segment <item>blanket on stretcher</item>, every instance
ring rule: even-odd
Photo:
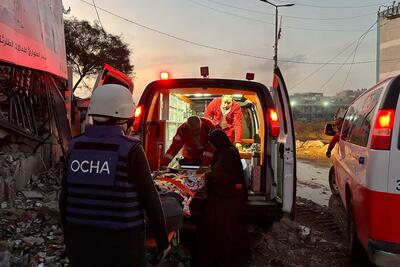
[[[194,175],[190,176],[180,174],[170,173],[158,173],[154,178],[154,182],[160,194],[165,193],[170,193],[172,192],[177,194],[183,199],[182,203],[183,207],[183,214],[186,218],[191,216],[190,209],[190,204],[192,200],[196,193],[204,188],[205,182],[203,178],[198,177]]]

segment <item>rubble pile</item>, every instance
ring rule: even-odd
[[[58,195],[60,187],[61,177],[61,168],[54,168],[39,175],[32,177],[26,190],[17,192],[15,199],[11,201],[1,202],[0,213],[0,266],[65,266],[68,264],[64,252],[64,247],[58,209]]]
[[[4,151],[4,148],[0,153],[0,201],[8,199],[12,199],[16,193],[16,189],[15,180],[14,176],[19,166],[20,161],[26,158],[26,154],[22,152],[18,152],[16,145],[7,145],[8,149]]]
[[[267,231],[253,225],[250,230],[251,246],[251,253],[252,257],[250,266],[286,266],[290,267],[301,266],[347,266],[346,259],[346,250],[344,246],[341,242],[337,242],[330,240],[326,240],[322,232],[310,228],[287,218],[283,218],[280,223],[276,223]]]
[[[319,162],[321,162],[326,163],[331,161],[327,158],[325,154],[329,145],[324,143],[320,140],[308,140],[304,142],[299,140],[296,140],[296,153],[297,157],[301,159],[312,160],[319,160]]]

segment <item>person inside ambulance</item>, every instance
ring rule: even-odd
[[[210,120],[196,116],[190,116],[186,122],[179,126],[171,144],[165,155],[160,162],[161,169],[165,169],[171,161],[178,153],[182,148],[182,154],[183,158],[179,162],[180,165],[191,165],[204,167],[199,169],[199,172],[205,168],[207,168],[210,163],[213,156],[213,149],[208,143],[208,136],[215,128],[213,124]]]
[[[159,196],[154,185],[145,153],[139,140],[126,136],[127,124],[133,116],[134,106],[131,93],[124,86],[113,84],[108,84],[96,88],[92,94],[88,113],[93,119],[93,125],[87,125],[83,134],[74,138],[70,141],[69,148],[66,159],[60,198],[60,209],[66,247],[71,266],[143,266],[145,257],[145,213],[157,243],[159,255],[165,255],[169,249],[169,245],[164,215]]]
[[[238,103],[234,100],[232,95],[223,95],[222,97],[213,99],[205,110],[204,116],[212,121],[214,125],[218,126],[225,131],[229,138],[231,142],[235,144],[238,149],[241,150],[242,132],[242,112],[240,107]]]

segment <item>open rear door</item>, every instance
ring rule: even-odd
[[[274,101],[278,111],[280,120],[280,129],[281,129],[279,138],[278,149],[281,160],[281,174],[279,179],[283,179],[281,182],[281,199],[284,212],[289,213],[294,217],[296,197],[296,186],[297,182],[296,167],[296,162],[295,139],[293,119],[290,104],[289,95],[282,75],[278,67],[274,70],[273,89],[273,93]]]
[[[129,89],[132,94],[133,90],[133,86],[134,87],[132,79],[128,76],[120,71],[114,68],[107,64],[104,64],[103,68],[102,69],[99,73],[94,86],[93,90],[99,86],[106,84],[118,84],[123,86]]]

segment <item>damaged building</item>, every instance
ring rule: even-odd
[[[0,1],[0,8],[0,165],[0,201],[13,199],[18,191],[22,190],[29,182],[32,177],[60,162],[71,136],[67,113],[69,93],[67,79],[67,71],[61,1],[53,0],[38,1],[30,0],[22,1]]]

